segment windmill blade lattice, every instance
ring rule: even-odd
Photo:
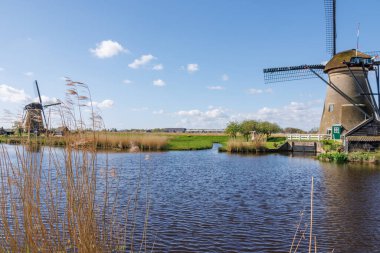
[[[41,106],[41,109],[43,117],[44,122],[46,127],[48,127],[48,122],[47,122],[44,110],[44,107],[42,105],[42,99],[41,97],[39,88],[37,80],[35,80],[35,83],[38,94],[39,101]]]
[[[311,71],[308,69],[313,69],[316,73],[321,74],[323,74],[323,70],[325,66],[321,64],[317,64],[315,65],[305,65],[285,67],[271,68],[264,69],[264,79],[265,83],[271,83],[288,81],[308,79],[317,78],[317,76]]]
[[[326,29],[326,49],[328,53],[333,57],[336,53],[336,39],[337,35],[336,30],[336,0],[324,0],[325,11]]]

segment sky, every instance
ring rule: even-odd
[[[264,84],[262,68],[322,63],[329,59],[325,43],[325,21],[323,0],[304,1],[224,0],[174,0],[52,1],[0,0],[0,125],[8,127],[12,121],[22,115],[24,105],[35,99],[34,80],[38,80],[44,103],[48,104],[59,99],[64,101],[66,92],[65,77],[88,84],[91,91],[94,108],[102,114],[106,128],[129,129],[136,128],[145,129],[171,127],[200,128],[224,128],[228,122],[248,119],[265,120],[278,123],[282,127],[295,127],[307,130],[319,126],[326,87],[321,81],[314,79],[271,84]],[[380,1],[368,0],[363,4],[350,0],[337,0],[337,52],[355,48],[358,22],[360,25],[359,51],[380,50],[377,17],[380,10]]]

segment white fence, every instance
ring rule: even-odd
[[[287,140],[295,140],[302,141],[306,140],[315,141],[326,140],[331,138],[331,136],[327,134],[288,134],[287,136]]]

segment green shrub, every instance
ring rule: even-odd
[[[331,152],[327,153],[319,154],[317,157],[319,160],[332,162],[343,163],[348,162],[348,155],[347,153],[335,152]]]
[[[340,141],[330,140],[324,140],[320,143],[322,143],[322,148],[327,152],[338,152],[343,150],[342,147],[342,143]]]

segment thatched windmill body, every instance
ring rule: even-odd
[[[332,57],[326,64],[305,65],[286,67],[264,69],[264,78],[266,83],[296,80],[314,78],[320,78],[327,86],[323,112],[321,118],[319,132],[323,134],[334,132],[334,126],[339,126],[340,130],[342,134],[352,129],[360,123],[369,118],[374,117],[378,119],[380,98],[379,91],[379,62],[375,61],[376,56],[378,52],[361,53],[356,49],[336,53],[336,0],[325,0],[326,26],[326,41],[327,49]],[[377,85],[377,93],[373,93],[368,78],[369,71],[375,72]],[[328,74],[328,80],[324,79],[324,74]],[[378,95],[376,100],[374,95]]]
[[[60,102],[51,104],[43,105],[38,84],[37,80],[36,82],[35,80],[35,86],[37,91],[39,102],[33,102],[29,104],[27,104],[24,108],[24,114],[22,124],[22,126],[25,132],[32,133],[37,133],[44,132],[48,127],[48,125],[45,114],[44,109],[48,107],[61,104]]]

